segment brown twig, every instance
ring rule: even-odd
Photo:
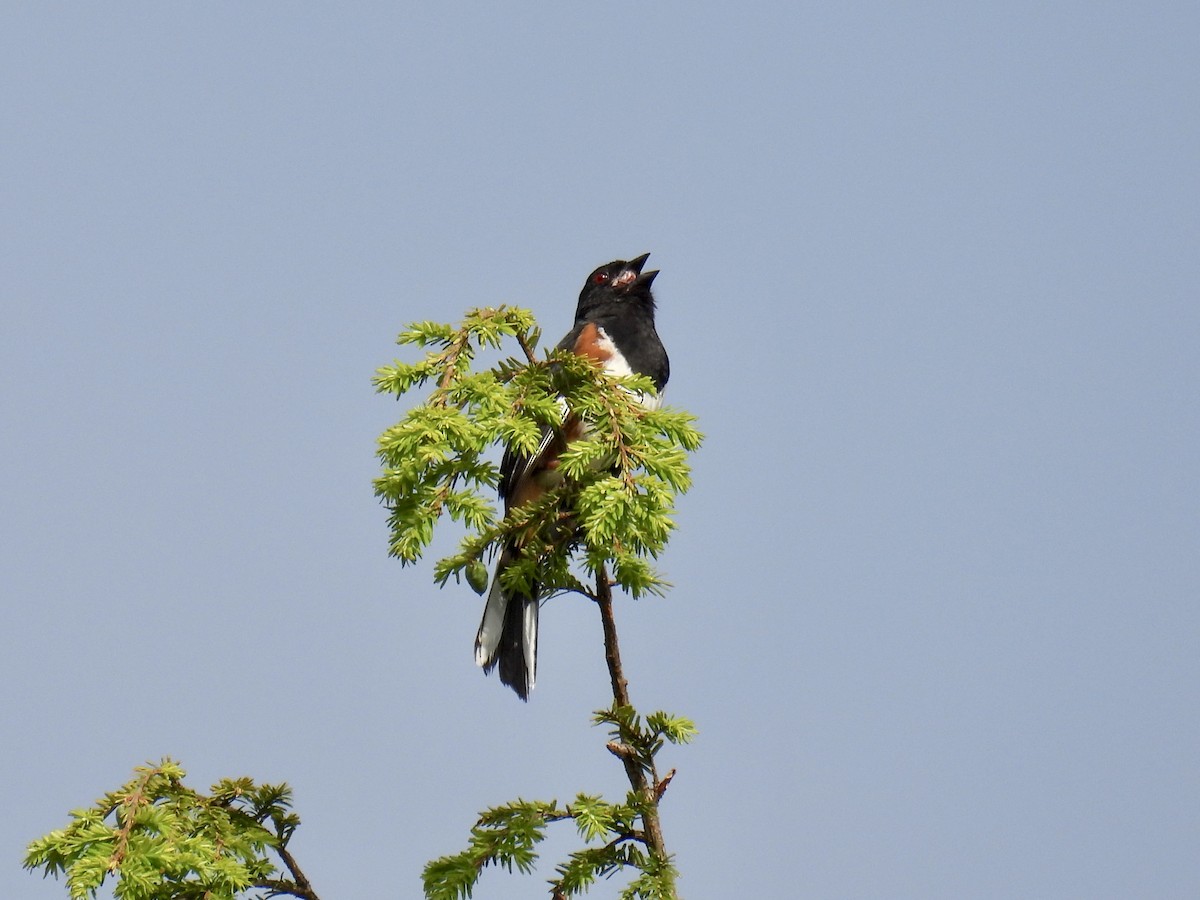
[[[631,491],[636,492],[637,488],[636,481],[634,477],[634,467],[624,435],[619,426],[619,420],[617,411],[607,395],[602,395],[601,399],[604,404],[610,427],[610,432],[617,449],[618,458],[617,463],[617,468],[626,487]]]
[[[665,791],[676,774],[676,769],[672,768],[663,778],[654,785],[654,792],[656,799],[660,801]]]
[[[108,871],[117,872],[123,863],[127,854],[129,841],[135,826],[136,815],[139,808],[154,802],[146,796],[151,779],[162,773],[162,767],[155,767],[146,771],[133,790],[116,805],[115,810],[118,823],[117,840],[108,863]]]
[[[285,846],[281,845],[274,848],[285,865],[292,877],[291,879],[277,878],[264,879],[255,883],[253,887],[267,890],[270,897],[283,896],[292,896],[304,900],[320,900],[311,884]]]
[[[450,341],[444,350],[436,355],[443,366],[443,372],[436,389],[430,400],[431,404],[435,404],[444,407],[448,405],[447,395],[449,388],[457,375],[457,370],[459,358],[470,346],[470,334],[464,329]]]
[[[600,609],[603,629],[606,661],[610,676],[614,699],[616,706],[631,706],[627,687],[628,683],[623,671],[613,609],[611,585],[606,569],[601,566],[597,579],[596,601]]]
[[[307,900],[319,900],[309,881],[285,846],[281,845],[276,850],[295,880],[295,889],[290,892],[295,896]]]
[[[516,335],[519,344],[526,356],[529,363],[535,365],[538,361],[535,349],[530,346],[527,339],[527,335],[523,332]]]
[[[646,846],[655,858],[665,863],[668,858],[657,805],[661,795],[657,790],[657,777],[653,782],[647,778],[647,773],[623,743],[615,741],[609,744],[609,750],[621,759],[632,789],[642,801]],[[605,569],[602,565],[597,575],[596,590],[596,602],[600,610],[604,636],[605,656],[611,682],[615,707],[632,707],[628,692],[628,682],[623,671],[613,609],[611,583]]]

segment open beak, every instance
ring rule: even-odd
[[[646,253],[629,261],[614,281],[615,286],[627,289],[637,286],[649,288],[659,270],[653,270],[643,273],[642,269],[650,254]]]

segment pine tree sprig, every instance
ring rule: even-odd
[[[171,900],[190,897],[232,900],[258,890],[254,897],[291,896],[308,900],[320,900],[286,848],[300,820],[291,810],[291,789],[285,784],[257,784],[247,778],[221,780],[205,795],[186,786],[183,767],[171,759],[136,768],[133,780],[98,799],[93,806],[71,811],[72,822],[29,844],[24,862],[27,869],[41,869],[45,877],[64,875],[71,900],[93,899],[109,879],[115,881],[114,895],[122,900]]]
[[[388,509],[391,554],[407,564],[417,562],[431,542],[437,524],[444,515],[468,528],[457,553],[436,562],[433,575],[439,584],[473,574],[475,584],[482,581],[478,567],[505,541],[519,534],[533,562],[510,573],[516,584],[530,584],[536,573],[546,592],[584,592],[569,563],[576,557],[591,578],[606,567],[619,585],[635,597],[663,593],[669,586],[652,566],[674,529],[674,499],[691,486],[687,454],[702,441],[690,414],[672,410],[646,410],[638,398],[655,389],[647,377],[610,377],[587,359],[559,350],[539,358],[534,348],[540,335],[528,310],[504,306],[470,310],[458,326],[428,322],[413,323],[398,342],[427,349],[423,360],[380,368],[374,381],[378,390],[399,396],[432,383],[431,394],[379,437],[378,454],[384,469],[375,482],[376,493]],[[569,481],[540,503],[499,516],[492,495],[499,478],[498,467],[486,457],[490,448],[505,447],[532,454],[546,429],[559,428],[565,412],[588,422],[587,438],[573,442],[561,453],[558,464]],[[506,338],[515,340],[520,355],[504,357],[490,369],[474,372],[471,367],[480,350],[501,348]]]

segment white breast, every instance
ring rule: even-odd
[[[614,377],[620,377],[634,375],[633,371],[624,357],[602,327],[597,327],[597,346],[606,358],[604,365],[605,372]],[[644,407],[650,410],[658,410],[662,404],[662,392],[657,394],[640,392],[636,392],[638,402]]]

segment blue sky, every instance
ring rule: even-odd
[[[581,279],[600,262],[652,251],[662,335],[673,361],[668,402],[696,413],[707,436],[662,569],[677,587],[668,597],[617,606],[634,701],[694,717],[701,737],[665,760],[679,769],[663,811],[689,900],[747,895],[822,898],[1195,897],[1200,833],[1200,653],[1200,305],[1200,9],[1188,2],[1013,4],[460,4],[18,4],[0,27],[2,383],[0,562],[8,624],[0,638],[0,690],[4,716],[0,896],[50,899],[66,890],[19,871],[21,848],[152,758],[181,758],[199,786],[229,774],[291,782],[304,823],[292,847],[323,897],[417,896],[424,861],[460,848],[477,809],[512,798],[622,791],[622,775],[587,716],[607,699],[597,615],[580,601],[545,608],[538,687],[526,706],[472,665],[480,599],[387,558],[385,516],[371,494],[374,437],[402,412],[369,385],[405,323],[506,301],[532,307],[551,342],[568,329]],[[477,897],[540,897],[544,883],[488,872]]]

